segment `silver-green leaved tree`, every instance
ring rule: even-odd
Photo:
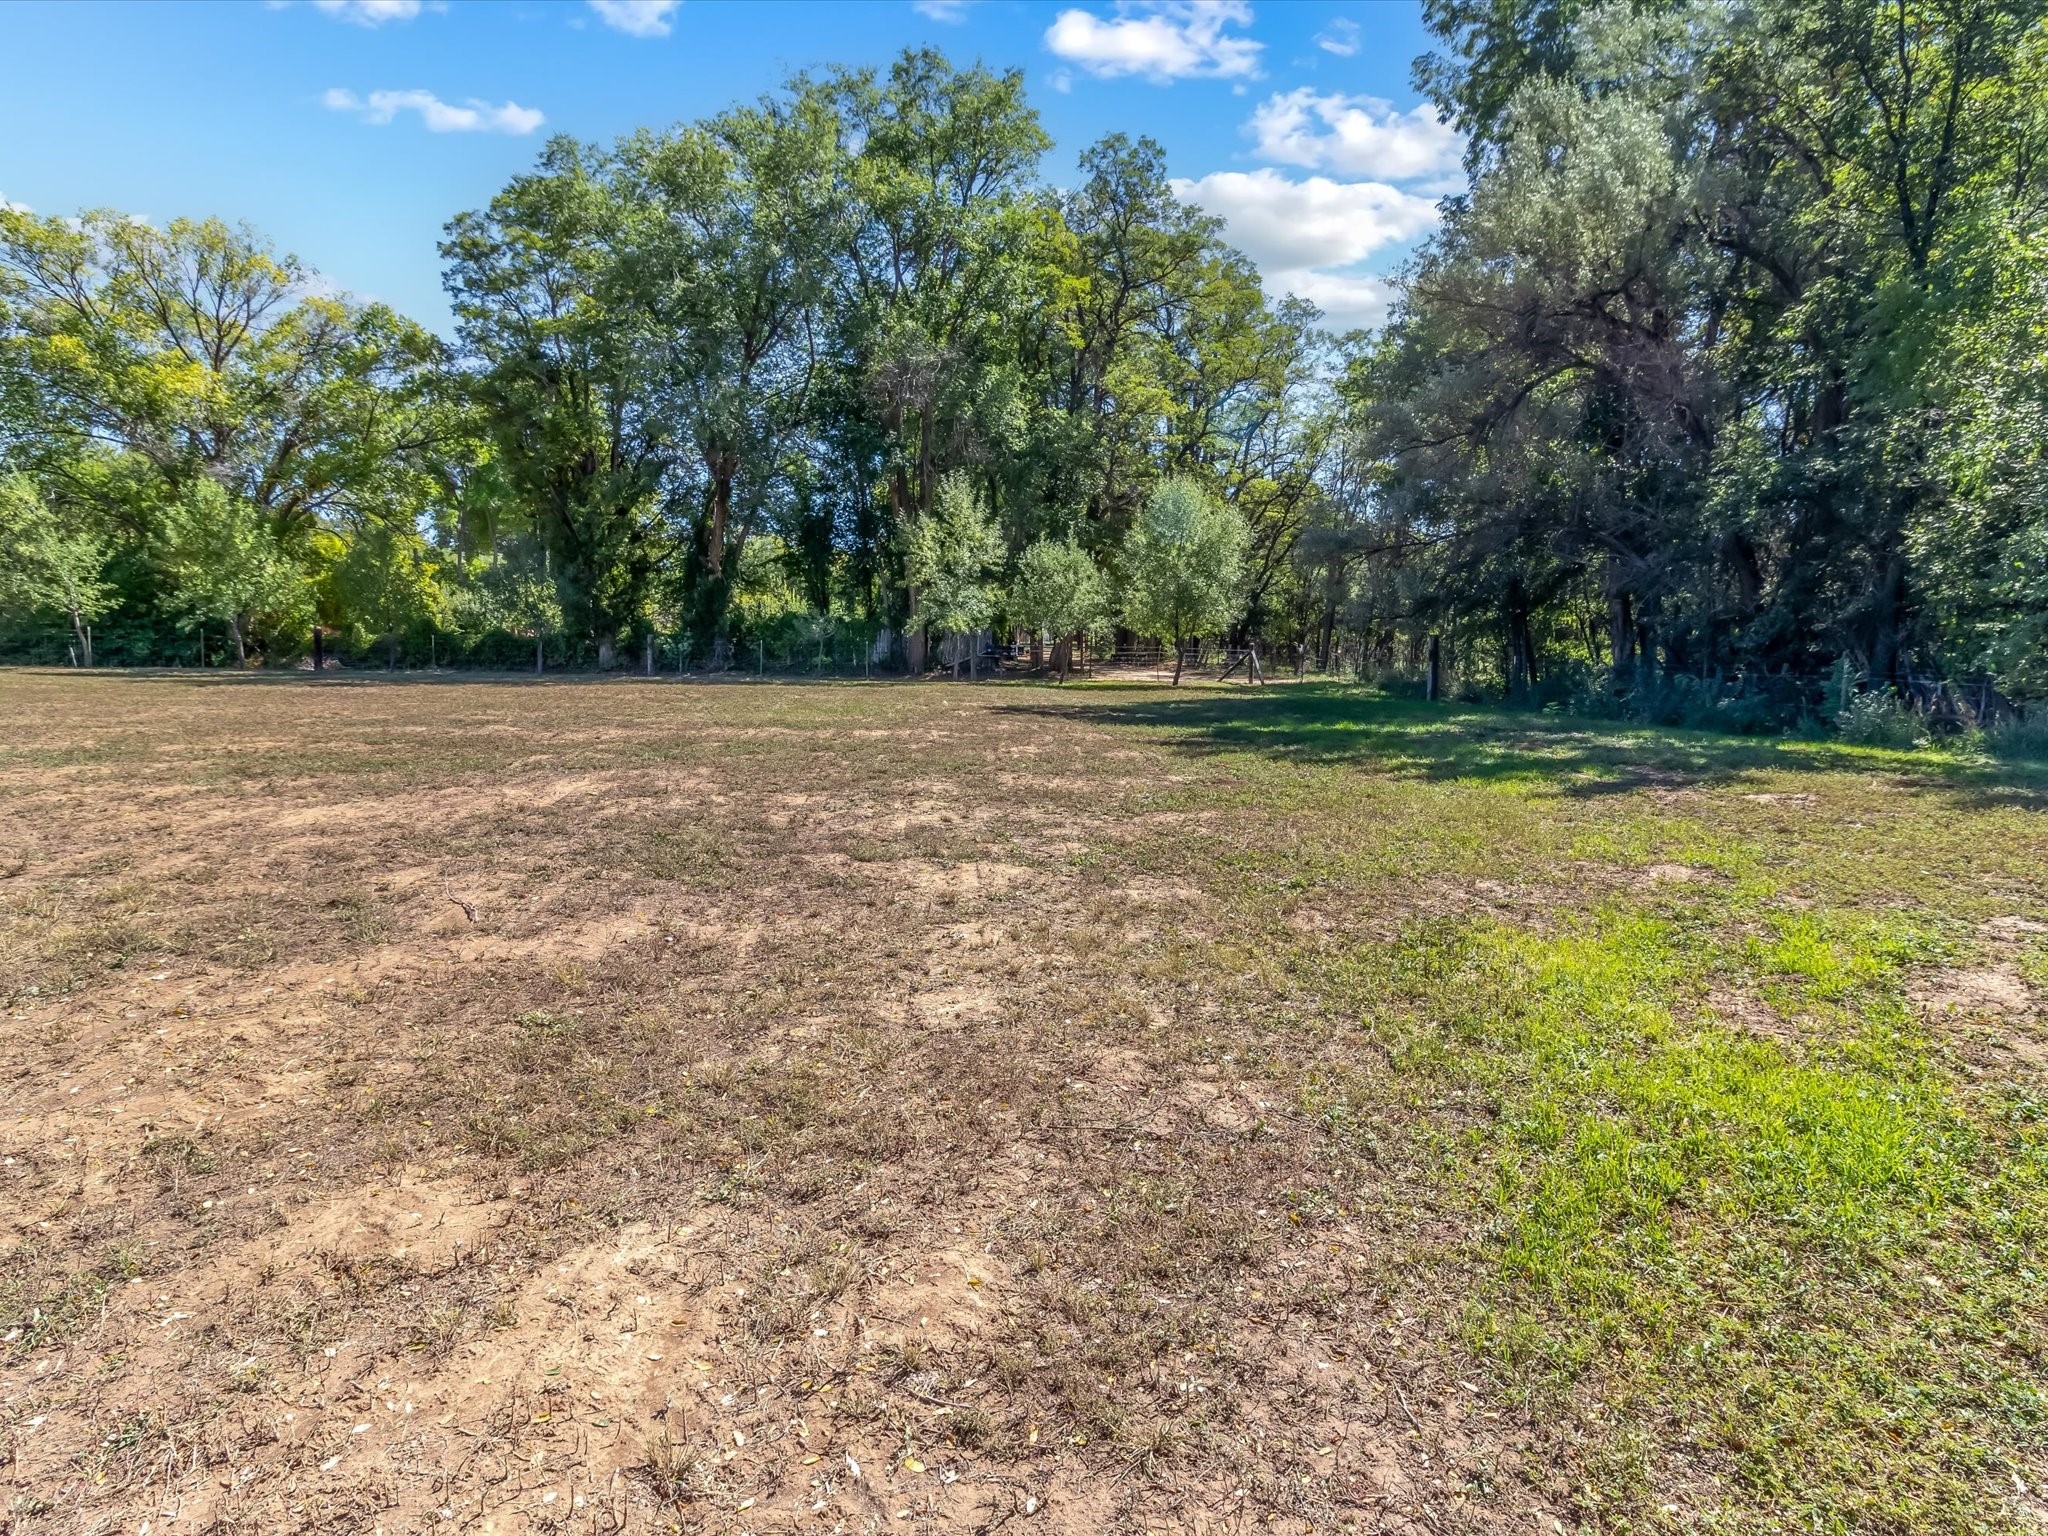
[[[1011,617],[1033,630],[1048,633],[1054,641],[1054,669],[1062,682],[1068,676],[1073,638],[1091,638],[1108,628],[1112,610],[1108,583],[1093,558],[1070,538],[1063,540],[1043,539],[1031,545],[1020,555],[1008,598]]]
[[[1174,685],[1180,682],[1187,641],[1226,626],[1235,616],[1248,532],[1241,516],[1188,476],[1164,479],[1153,491],[1122,546],[1125,621],[1138,633],[1170,639],[1174,649]]]
[[[939,632],[964,637],[986,626],[993,617],[999,592],[992,573],[1004,554],[1001,537],[967,475],[955,471],[940,482],[932,512],[910,524],[902,534],[906,576],[920,595],[920,620]],[[954,674],[959,672],[957,645]]]
[[[0,610],[64,614],[70,620],[83,666],[93,665],[91,626],[111,604],[113,590],[100,579],[108,556],[104,543],[86,528],[69,525],[58,517],[27,475],[0,475]]]

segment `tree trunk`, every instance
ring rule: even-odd
[[[1174,647],[1175,662],[1172,680],[1172,685],[1178,687],[1181,680],[1184,661],[1184,642],[1176,636],[1173,643]]]
[[[1633,612],[1632,598],[1627,591],[1619,591],[1608,597],[1609,638],[1612,672],[1617,684],[1633,667],[1636,629]]]
[[[544,649],[545,639],[544,635],[536,634],[535,664],[535,675],[541,675],[544,671]]]
[[[246,650],[242,628],[238,617],[229,617],[228,624],[236,657],[237,668],[246,667]]]
[[[598,669],[602,672],[609,672],[615,664],[615,638],[608,635],[600,635],[597,639],[597,659]]]
[[[73,608],[70,612],[84,668],[90,669],[93,665],[92,646],[89,628],[83,625],[79,609]]]

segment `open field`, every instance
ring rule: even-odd
[[[1400,1531],[2022,1531],[2048,1517],[2048,779],[1958,758],[1646,731],[1394,702],[1347,689],[329,681],[0,673],[0,1242],[0,1411],[12,1531]]]

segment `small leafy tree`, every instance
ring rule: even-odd
[[[290,620],[311,605],[304,570],[286,552],[260,508],[228,491],[205,475],[182,489],[167,518],[170,548],[166,565],[175,583],[174,603],[192,621],[218,620],[228,628],[238,665],[246,665],[249,628],[259,618]]]
[[[534,640],[536,675],[544,671],[546,637],[562,628],[564,617],[557,589],[543,563],[502,555],[484,570],[467,590],[464,618],[475,627],[503,629],[507,633],[528,636]]]
[[[329,577],[336,608],[371,638],[382,637],[387,645],[387,667],[395,667],[401,634],[421,622],[438,623],[444,603],[430,552],[416,533],[373,519],[355,533]]]
[[[1095,561],[1070,538],[1065,540],[1042,539],[1027,548],[1018,560],[1017,573],[1010,590],[1010,609],[1015,618],[1035,631],[1044,630],[1055,638],[1054,666],[1062,682],[1068,675],[1073,637],[1095,635],[1107,627],[1111,611],[1109,586]]]
[[[1151,494],[1123,544],[1126,622],[1139,633],[1170,638],[1175,654],[1173,682],[1176,687],[1181,679],[1186,641],[1226,625],[1234,615],[1247,538],[1244,521],[1194,480],[1183,476],[1164,479]]]
[[[0,477],[0,610],[64,613],[70,620],[83,666],[93,666],[91,624],[111,606],[112,590],[100,577],[107,559],[107,548],[88,530],[62,522],[28,477],[17,474]]]
[[[921,618],[936,630],[961,638],[987,626],[994,614],[998,590],[989,575],[1003,556],[1001,536],[966,475],[955,472],[940,483],[932,512],[908,526],[902,540],[907,577],[921,595]],[[957,646],[953,675],[959,676]],[[970,665],[978,670],[978,657]]]

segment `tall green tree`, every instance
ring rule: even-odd
[[[945,473],[1009,448],[1018,425],[1022,399],[1013,314],[1034,302],[1048,269],[1031,255],[1044,231],[1043,205],[1031,195],[1036,164],[1050,142],[1024,96],[1022,71],[959,70],[929,50],[904,53],[885,74],[841,72],[830,81],[850,141],[860,146],[848,169],[848,189],[856,214],[838,271],[838,347],[882,438],[885,497],[890,520],[900,530],[929,514]],[[906,584],[905,657],[912,672],[924,670],[924,598],[914,578]]]
[[[629,285],[643,295],[665,345],[663,389],[694,451],[702,479],[701,500],[691,525],[686,581],[701,643],[722,647],[731,578],[747,539],[765,516],[797,499],[803,438],[812,425],[811,403],[825,345],[823,305],[848,226],[841,124],[827,91],[800,81],[792,92],[663,134],[637,134],[621,145]]]
[[[527,507],[552,566],[567,624],[596,641],[601,667],[611,666],[620,633],[642,616],[654,578],[676,544],[667,501],[688,433],[669,390],[668,345],[648,296],[625,260],[632,215],[619,167],[611,156],[563,137],[548,144],[535,171],[516,177],[482,210],[461,214],[450,223],[441,250],[463,350],[475,363],[467,384],[491,431],[495,462],[511,495]]]

